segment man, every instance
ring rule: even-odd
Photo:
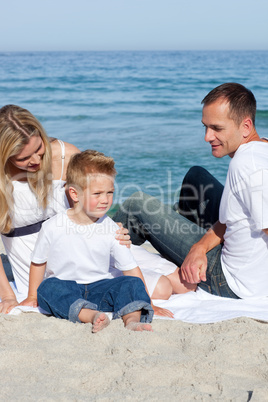
[[[205,139],[211,146],[213,156],[220,158],[228,155],[232,158],[228,171],[226,183],[224,188],[204,169],[196,167],[190,170],[183,182],[179,205],[180,216],[151,197],[140,193],[133,196],[122,205],[121,211],[115,219],[128,226],[132,241],[140,245],[146,238],[165,256],[180,266],[179,277],[174,279],[186,284],[196,284],[208,292],[224,297],[241,298],[268,296],[268,146],[268,142],[260,139],[255,128],[256,101],[254,95],[242,85],[234,83],[226,83],[212,90],[204,99],[202,121],[206,130]],[[205,232],[201,227],[210,228]]]

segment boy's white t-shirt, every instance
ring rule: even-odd
[[[43,223],[42,228],[39,234],[32,256],[32,261],[37,264],[41,264],[47,262],[45,278],[52,277],[56,277],[63,280],[73,280],[81,284],[91,283],[105,279],[112,279],[113,277],[109,271],[110,261],[111,256],[114,262],[114,267],[121,271],[126,271],[137,267],[137,264],[128,248],[121,245],[115,238],[118,225],[106,215],[93,224],[87,225],[79,225],[70,220],[66,210],[56,215]]]
[[[227,228],[224,237],[224,242],[221,259],[222,268],[228,284],[235,294],[241,298],[268,296],[268,236],[261,230],[268,228],[268,143],[260,142],[249,142],[251,143],[241,145],[236,152],[230,163],[226,182],[221,200],[219,218],[220,222],[226,224]]]

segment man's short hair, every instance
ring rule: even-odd
[[[87,188],[89,175],[106,175],[114,177],[116,176],[116,170],[114,167],[115,163],[113,158],[105,156],[103,153],[93,150],[86,150],[84,151],[73,155],[70,160],[67,168],[66,179],[66,183],[67,187],[72,186],[78,186],[82,189]]]
[[[250,117],[255,127],[256,104],[256,100],[252,92],[248,89],[242,85],[237,83],[225,83],[215,88],[211,91],[206,96],[201,103],[205,106],[211,104],[220,99],[224,100],[229,103],[229,117],[239,126],[245,117]]]

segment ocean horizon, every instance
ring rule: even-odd
[[[177,200],[182,179],[189,168],[194,165],[202,165],[224,183],[230,157],[219,159],[212,157],[210,147],[204,140],[204,129],[201,123],[202,106],[201,101],[210,90],[224,82],[239,82],[252,90],[257,100],[256,128],[260,136],[268,136],[268,51],[183,51],[68,51],[0,52],[0,106],[7,104],[16,104],[29,110],[40,120],[48,135],[73,143],[82,150],[89,148],[101,151],[115,159],[117,172],[115,203],[120,203],[135,191],[142,190],[157,197],[166,203],[172,204]]]

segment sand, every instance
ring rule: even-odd
[[[177,321],[153,319],[153,332],[134,333],[125,329],[121,320],[115,320],[100,333],[91,334],[91,324],[77,324],[36,313],[23,313],[17,316],[0,315],[0,401],[6,401],[162,401],[268,401],[268,324],[251,319],[243,318],[212,324],[190,324]]]
[[[153,320],[154,333],[135,333],[124,329],[121,320],[112,321],[109,327],[97,334],[91,334],[91,324],[76,324],[35,313],[23,313],[18,316],[0,316],[0,361],[1,373],[0,377],[1,401],[116,401],[120,400],[139,401],[250,401],[268,401],[268,325],[249,319],[237,319],[220,323],[202,325],[188,324],[177,321]]]

